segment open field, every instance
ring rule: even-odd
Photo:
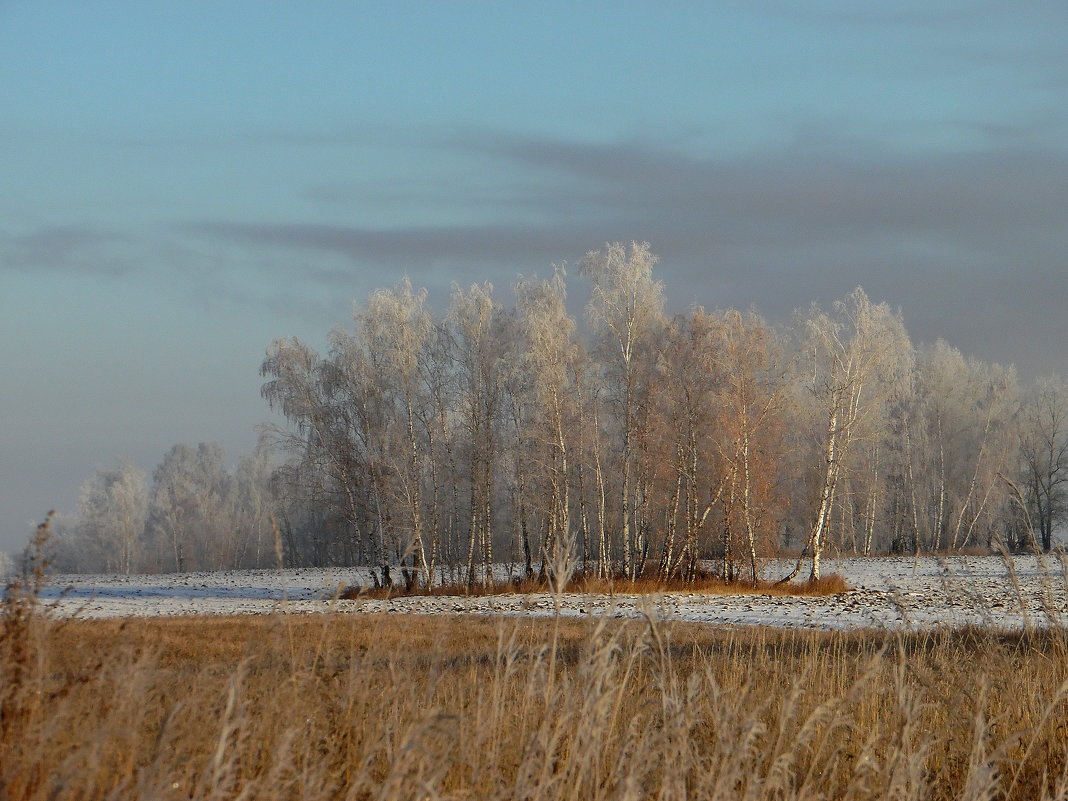
[[[1067,793],[1068,635],[1057,629],[1004,635],[984,629],[911,633],[732,629],[646,621],[328,614],[59,621],[8,611],[0,641],[0,796],[9,799],[436,799],[871,799],[1054,799]]]
[[[1056,558],[969,556],[940,559],[895,557],[827,560],[825,571],[839,573],[852,588],[847,592],[826,597],[771,597],[760,594],[722,595],[675,592],[649,597],[628,593],[626,582],[618,583],[613,594],[568,594],[559,599],[561,616],[640,618],[644,607],[652,606],[659,617],[702,623],[848,629],[979,625],[1020,629],[1053,621],[1068,624],[1068,598],[1063,566]],[[141,576],[56,576],[45,592],[60,614],[91,618],[165,615],[266,613],[284,608],[286,612],[347,611],[363,613],[467,614],[546,616],[555,613],[556,601],[547,593],[497,595],[488,597],[437,596],[335,601],[339,587],[367,582],[366,571],[355,569],[291,569],[283,571],[251,571]],[[787,565],[772,563],[764,571],[770,579],[787,572]]]

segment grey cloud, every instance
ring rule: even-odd
[[[981,3],[970,0],[927,2],[903,2],[861,5],[851,0],[836,0],[819,4],[786,0],[774,0],[764,5],[781,16],[796,21],[815,24],[840,23],[857,25],[944,26],[954,28],[983,19],[1020,11],[1020,6],[1007,0],[987,0]],[[1055,3],[1046,3],[1047,8],[1055,10]]]
[[[326,183],[309,186],[300,193],[303,198],[329,207],[358,209],[372,204],[380,208],[384,206],[399,208],[446,206],[457,203],[459,198],[466,209],[498,210],[504,207],[516,209],[536,208],[545,202],[544,189],[535,183],[527,185],[517,178],[504,183],[489,181],[470,181],[459,190],[455,182],[419,179],[398,180],[376,183]]]
[[[0,235],[0,270],[6,269],[24,272],[40,271],[63,272],[113,278],[129,273],[130,265],[116,254],[115,249],[125,241],[124,236],[114,231],[78,225],[47,226],[27,233],[12,235]]]
[[[520,163],[554,171],[581,185],[580,195],[586,202],[626,209],[666,206],[672,215],[707,216],[711,213],[735,226],[738,220],[758,220],[792,226],[845,228],[851,231],[884,230],[890,225],[919,230],[954,225],[972,226],[977,232],[987,230],[991,214],[999,220],[1057,221],[1068,203],[1068,159],[1064,155],[1030,150],[1005,151],[959,156],[896,157],[888,153],[841,152],[833,146],[813,151],[806,146],[729,161],[706,160],[655,151],[636,145],[601,147],[545,141],[521,141],[501,146],[490,146],[491,152]]]
[[[433,287],[482,278],[506,287],[518,272],[542,271],[552,262],[579,259],[585,251],[614,239],[646,239],[662,257],[662,276],[676,308],[696,301],[709,306],[756,306],[779,320],[813,300],[827,301],[862,283],[875,296],[902,307],[916,339],[944,338],[985,358],[1018,362],[1027,371],[1066,370],[1059,348],[1033,343],[1018,325],[1024,319],[1038,343],[1068,339],[1063,319],[1054,309],[1068,307],[1068,231],[1063,224],[1068,208],[1068,160],[1063,153],[1022,148],[953,155],[903,156],[830,139],[736,159],[698,158],[636,144],[600,145],[501,136],[473,137],[451,144],[485,163],[484,172],[511,177],[503,184],[501,208],[515,213],[515,221],[472,225],[383,228],[204,220],[184,226],[186,234],[256,252],[299,251],[290,278],[327,282],[357,294],[405,272]],[[478,206],[485,198],[454,186],[454,204]]]
[[[401,144],[414,147],[419,145],[417,133],[399,130],[391,126],[367,121],[356,129],[343,127],[330,129],[302,128],[294,126],[260,127],[229,131],[187,132],[149,136],[106,136],[93,139],[94,144],[122,149],[145,150],[161,149],[226,150],[238,150],[250,148],[273,148],[344,149],[348,150],[387,145],[394,146]],[[83,136],[76,141],[86,141]],[[61,136],[59,141],[67,141]]]
[[[1068,126],[1068,119],[1048,116],[1024,122],[965,120],[948,120],[941,125],[966,132],[977,133],[993,144],[1013,147],[1050,136],[1061,137]]]
[[[270,224],[204,221],[183,226],[191,233],[254,245],[309,250],[346,258],[354,264],[376,264],[402,269],[431,269],[436,265],[465,261],[483,263],[506,264],[517,258],[526,259],[532,253],[550,253],[575,247],[580,242],[588,243],[583,229],[569,231],[565,228],[521,225],[494,225],[439,227],[413,227],[398,229],[367,229],[351,227],[307,224]]]

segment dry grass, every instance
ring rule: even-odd
[[[780,597],[793,596],[822,597],[846,592],[852,589],[840,574],[826,574],[815,582],[805,581],[781,584],[771,581],[754,582],[740,579],[729,582],[710,574],[701,575],[695,581],[643,577],[635,579],[619,578],[605,578],[576,574],[564,587],[563,592],[569,594],[601,594],[606,595],[629,594],[687,593],[713,595],[738,595],[755,594]],[[549,593],[554,589],[549,581],[536,579],[500,581],[488,584],[439,584],[429,589],[418,585],[407,590],[403,585],[395,585],[391,588],[348,587],[341,590],[339,597],[348,600],[360,598],[379,599],[409,596],[483,596],[507,594]]]
[[[1068,790],[1065,694],[1068,688],[1068,637],[1061,631],[1012,635],[976,630],[905,636],[865,633],[808,633],[759,629],[718,630],[682,624],[345,615],[56,622],[23,600],[7,603],[0,631],[0,797],[7,799],[529,799],[1040,799],[1064,798]]]

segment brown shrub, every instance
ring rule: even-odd
[[[686,593],[716,595],[738,595],[755,594],[780,597],[797,596],[826,596],[847,592],[852,589],[840,574],[825,575],[815,582],[804,581],[781,584],[771,581],[754,582],[742,579],[726,581],[713,574],[699,574],[695,580],[670,579],[648,576],[632,579],[622,577],[606,578],[577,574],[566,585],[562,592],[570,594],[633,594]],[[551,581],[535,579],[526,580],[516,579],[485,584],[439,584],[429,588],[417,585],[407,590],[402,584],[388,588],[344,587],[337,596],[344,601],[361,598],[378,599],[409,596],[484,596],[504,594],[523,594],[552,592]]]

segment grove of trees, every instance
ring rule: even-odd
[[[71,572],[105,572],[110,573],[203,571],[274,566],[278,563],[272,525],[275,493],[271,485],[275,462],[265,441],[234,468],[227,467],[225,453],[217,443],[202,443],[195,448],[182,444],[171,447],[149,480],[141,469],[128,463],[99,470],[83,485],[78,510],[73,520],[61,519],[57,526],[59,537],[56,568]]]
[[[648,243],[613,243],[587,255],[578,268],[590,291],[582,324],[568,313],[568,280],[560,268],[549,279],[519,278],[507,306],[488,283],[454,288],[448,308],[438,316],[408,279],[370,295],[347,328],[335,328],[322,355],[295,338],[273,341],[261,366],[264,399],[283,422],[267,427],[261,447],[231,470],[217,445],[172,447],[150,479],[129,464],[100,471],[85,484],[78,517],[66,533],[66,567],[109,571],[217,569],[274,565],[280,548],[288,565],[370,565],[377,583],[488,583],[494,563],[507,563],[515,576],[540,577],[564,550],[591,576],[693,578],[711,561],[723,579],[756,578],[766,557],[788,552],[799,556],[794,574],[818,579],[823,555],[940,552],[992,547],[1049,549],[1068,514],[1068,385],[1054,376],[1022,388],[1013,369],[971,359],[944,342],[913,344],[898,313],[857,289],[825,309],[813,304],[786,326],[773,326],[754,311],[692,309],[669,318]]]

